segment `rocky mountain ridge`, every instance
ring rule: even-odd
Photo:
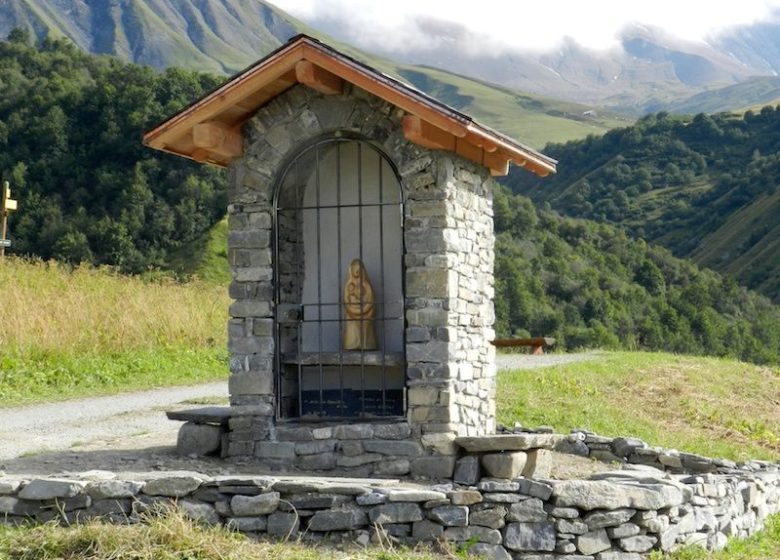
[[[422,32],[436,38],[402,52],[383,44],[362,44],[360,38],[351,34],[349,25],[334,17],[302,22],[263,0],[7,0],[0,5],[0,38],[16,27],[28,29],[39,39],[47,36],[66,37],[86,51],[116,55],[125,60],[161,68],[172,66],[225,74],[236,73],[301,31],[330,37],[401,64],[428,66],[517,90],[580,103],[601,106],[638,116],[650,111],[686,109],[688,98],[705,94],[716,100],[711,106],[744,107],[767,101],[751,87],[740,88],[736,101],[733,87],[757,76],[776,76],[780,68],[780,11],[769,21],[733,28],[704,42],[685,41],[659,30],[637,24],[624,30],[616,47],[598,52],[566,39],[557,49],[541,52],[490,48],[474,49],[475,33],[457,24],[436,20],[415,22]]]

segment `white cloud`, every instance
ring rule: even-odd
[[[485,0],[465,2],[454,0],[271,0],[279,7],[305,20],[318,19],[338,24],[342,36],[361,46],[383,45],[387,49],[403,51],[410,45],[417,47],[436,42],[440,44],[463,32],[430,25],[431,20],[457,24],[468,30],[465,42],[494,48],[500,45],[524,49],[549,49],[559,44],[564,37],[570,37],[582,45],[597,49],[607,48],[615,44],[618,32],[628,24],[637,23],[661,28],[678,37],[697,41],[730,26],[751,23],[768,17],[774,9],[780,8],[780,0],[742,0],[738,3],[697,0],[547,0],[543,2],[523,0]]]

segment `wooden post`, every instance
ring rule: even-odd
[[[17,201],[12,199],[10,190],[9,181],[4,181],[2,189],[2,193],[0,193],[0,258],[3,258],[5,254],[5,248],[11,244],[6,238],[8,213],[13,210],[17,210]]]

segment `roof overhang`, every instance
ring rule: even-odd
[[[488,168],[493,175],[507,175],[511,162],[543,177],[556,170],[556,161],[484,125],[412,87],[377,71],[305,35],[299,35],[266,57],[230,79],[224,84],[149,131],[144,136],[144,145],[197,161],[225,167],[235,158],[242,155],[243,141],[241,126],[263,106],[296,84],[302,84],[328,95],[341,93],[346,81],[382,99],[404,111],[403,131],[407,140],[428,148],[451,151]]]

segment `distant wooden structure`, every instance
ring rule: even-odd
[[[498,348],[506,348],[529,347],[532,349],[532,354],[536,355],[540,355],[544,354],[544,349],[554,345],[557,339],[550,337],[533,337],[531,338],[519,338],[497,339],[492,341],[491,344]]]
[[[17,201],[11,198],[11,194],[9,182],[3,182],[2,192],[0,195],[0,258],[3,258],[5,254],[5,248],[10,246],[10,240],[6,238],[7,232],[7,221],[10,211],[17,210]]]

